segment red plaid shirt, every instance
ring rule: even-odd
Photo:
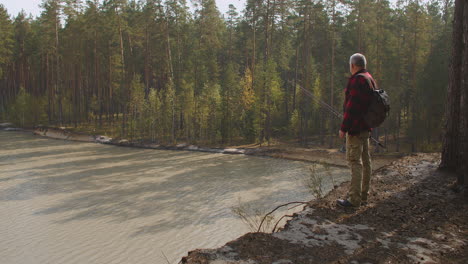
[[[365,123],[364,119],[364,115],[367,111],[370,103],[371,95],[371,88],[366,78],[357,74],[363,74],[369,78],[373,78],[368,72],[364,69],[359,71],[350,77],[347,86],[345,90],[345,101],[343,106],[344,110],[344,114],[343,119],[341,126],[341,131],[346,132],[351,135],[354,135],[364,131],[371,131],[371,128]]]

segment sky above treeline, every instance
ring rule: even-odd
[[[37,16],[41,13],[40,3],[44,0],[0,0],[0,4],[1,4],[7,9],[9,14],[15,16],[23,9],[27,14],[32,14],[33,16]],[[239,13],[244,7],[246,0],[216,0],[218,8],[222,14],[227,13],[229,4],[233,4],[237,9]]]

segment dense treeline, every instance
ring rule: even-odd
[[[449,0],[418,1],[414,0],[390,2],[386,0],[339,1],[335,0],[249,0],[241,13],[232,6],[226,14],[220,15],[214,0],[196,0],[192,10],[186,0],[149,0],[143,1],[121,0],[89,1],[73,0],[43,0],[41,16],[32,18],[20,13],[12,18],[0,4],[0,115],[3,120],[13,120],[23,126],[43,125],[94,126],[114,136],[173,143],[179,141],[198,143],[268,142],[277,138],[294,138],[305,144],[311,141],[333,146],[340,121],[325,107],[319,105],[319,100],[341,112],[344,87],[349,76],[348,59],[352,53],[361,52],[367,56],[370,70],[381,87],[388,91],[392,99],[391,117],[378,132],[398,151],[404,146],[417,150],[427,150],[440,146],[445,97],[448,80],[448,63],[453,11],[453,3]],[[310,91],[315,98],[308,97],[302,89]]]

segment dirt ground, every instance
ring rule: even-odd
[[[217,263],[257,263],[274,264],[301,263],[350,263],[354,264],[379,263],[468,263],[468,204],[459,193],[454,192],[452,187],[456,176],[437,170],[440,159],[440,154],[414,154],[396,160],[374,172],[371,184],[369,203],[356,209],[347,209],[336,206],[336,199],[345,197],[350,183],[345,183],[333,190],[324,199],[310,202],[303,211],[295,215],[286,225],[283,230],[272,234],[262,233],[250,233],[217,249],[196,250],[188,253],[180,262],[194,264]]]
[[[345,154],[336,149],[303,148],[291,147],[284,147],[278,148],[270,149],[264,152],[266,157],[267,156],[284,159],[311,162],[326,163],[335,166],[347,167],[346,157]],[[378,169],[389,164],[394,161],[406,155],[402,153],[372,153],[373,167],[374,169]]]

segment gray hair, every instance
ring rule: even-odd
[[[359,67],[366,68],[367,61],[364,55],[359,53],[354,53],[350,58],[350,62],[349,60],[350,65],[352,64]]]

